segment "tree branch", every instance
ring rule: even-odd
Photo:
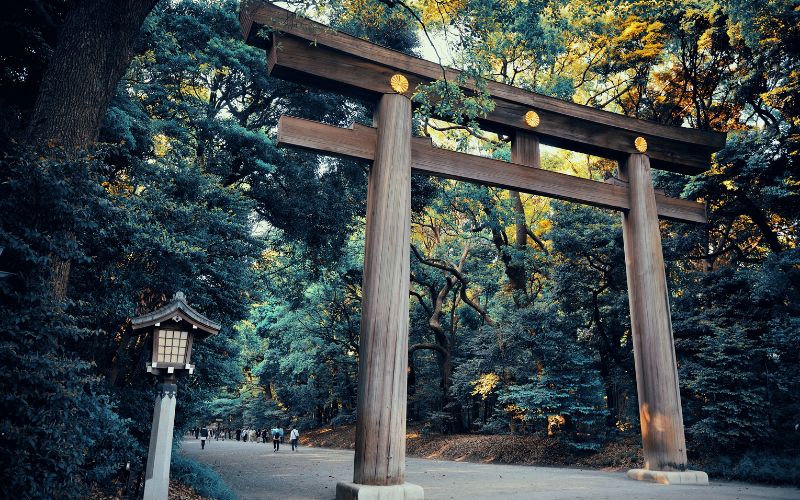
[[[539,237],[535,235],[531,229],[526,224],[526,231],[528,235],[545,253],[549,255],[549,252],[544,243]]]
[[[414,353],[418,350],[433,350],[438,352],[441,356],[445,357],[449,354],[443,347],[438,344],[432,343],[419,343],[409,347],[409,356],[413,356]]]

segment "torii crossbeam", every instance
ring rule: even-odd
[[[406,370],[407,366],[410,223],[410,177],[413,169],[422,173],[512,189],[621,211],[636,374],[645,467],[628,473],[629,477],[667,483],[707,484],[707,474],[688,470],[680,398],[658,217],[697,223],[706,222],[704,204],[668,197],[654,190],[650,166],[694,175],[708,169],[710,154],[724,146],[725,134],[664,126],[555,99],[494,82],[486,84],[496,103],[494,111],[478,120],[484,128],[512,136],[512,163],[434,148],[428,139],[412,138],[410,97],[416,86],[445,76],[455,82],[459,72],[346,35],[260,0],[243,1],[240,18],[246,42],[266,49],[271,75],[378,102],[374,128],[357,125],[346,129],[286,116],[279,122],[279,145],[297,147],[327,154],[374,161],[369,175],[354,473],[354,482],[337,484],[337,498],[423,498],[422,488],[405,483]],[[619,161],[619,183],[609,184],[539,169],[539,142]],[[260,37],[262,26],[270,32]]]
[[[411,167],[414,172],[508,189],[605,208],[626,211],[631,207],[627,187],[597,181],[483,157],[436,148],[425,138],[411,138]],[[377,133],[376,129],[357,124],[348,129],[332,126],[309,120],[284,115],[279,119],[278,134],[278,146],[289,146],[346,158],[374,160],[375,156]],[[688,200],[669,197],[661,193],[655,193],[657,212],[660,217],[678,221],[702,223],[706,222],[706,213],[704,204]]]

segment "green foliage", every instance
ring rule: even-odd
[[[265,404],[275,405],[275,401],[263,401],[265,396],[280,401],[282,410],[274,416],[282,423],[293,423],[305,428],[331,423],[347,421],[354,410],[360,312],[361,261],[358,251],[364,240],[354,239],[345,249],[346,253],[335,268],[329,268],[317,278],[297,270],[290,276],[275,279],[272,283],[272,298],[252,310],[250,321],[253,325],[242,328],[242,335],[247,334],[255,346],[246,360],[246,364],[268,394],[255,393],[255,398]],[[298,279],[303,286],[297,293],[293,290]],[[288,264],[282,259],[275,266],[282,267]]]
[[[129,70],[129,82],[112,105],[110,117],[127,116],[126,120],[148,128],[149,134],[143,141],[147,155],[193,163],[206,173],[218,176],[220,186],[230,190],[237,190],[254,202],[254,210],[259,220],[281,230],[286,239],[295,242],[309,259],[321,265],[336,256],[352,230],[354,220],[363,214],[365,187],[365,170],[355,163],[319,159],[316,155],[277,149],[272,136],[279,116],[284,113],[341,125],[348,125],[366,114],[358,105],[342,106],[340,97],[312,91],[269,77],[263,50],[246,44],[241,38],[236,2],[230,0],[209,5],[193,2],[161,3],[146,22],[139,53]],[[110,125],[105,140],[113,142],[127,141],[128,134],[112,135]],[[113,130],[130,130],[121,122]],[[140,150],[132,150],[131,155],[141,156]]]
[[[797,366],[797,300],[793,298],[798,291],[791,281],[795,270],[782,266],[773,267],[776,262],[795,262],[797,251],[788,251],[778,256],[773,256],[760,265],[736,270],[724,268],[702,277],[696,284],[689,283],[686,297],[675,302],[675,329],[679,334],[678,347],[683,359],[680,374],[684,383],[687,433],[697,442],[708,442],[707,447],[729,452],[746,450],[761,443],[767,445],[780,435],[782,449],[797,446],[798,438],[794,429],[798,404],[796,396],[800,383]]]
[[[419,42],[414,20],[408,11],[390,8],[383,2],[376,0],[345,0],[338,2],[329,2],[326,6],[330,11],[332,21],[331,26],[346,33],[401,52],[415,55]]]
[[[224,482],[217,472],[212,468],[184,456],[179,453],[173,452],[170,473],[171,479],[190,485],[196,490],[198,494],[204,497],[220,500],[235,500],[236,497],[234,493]]]
[[[747,339],[744,329],[731,324],[723,331],[712,331],[707,333],[708,337],[699,342],[699,350],[683,367],[683,385],[693,396],[693,400],[687,401],[687,406],[693,410],[687,417],[687,431],[694,442],[706,442],[708,446],[734,450],[743,446],[766,440],[770,433],[767,423],[769,401],[766,388],[759,378],[759,370],[752,364],[762,362],[765,354],[754,341]],[[712,329],[717,325],[707,325]]]
[[[486,90],[481,88],[481,80],[471,79],[469,73],[465,72],[459,75],[457,82],[438,80],[418,86],[413,98],[418,106],[415,110],[415,118],[422,119],[437,117],[473,130],[478,130],[477,119],[489,113],[494,110],[494,102],[490,97]],[[479,91],[473,95],[466,92],[462,89],[462,85],[470,85],[478,85]]]
[[[5,155],[0,164],[0,247],[4,247],[2,267],[15,270],[15,275],[0,281],[0,361],[5,375],[0,379],[3,447],[0,458],[4,496],[20,498],[79,496],[84,492],[87,482],[105,481],[119,471],[125,462],[143,451],[139,444],[128,440],[131,422],[120,415],[118,404],[108,393],[102,379],[96,375],[92,364],[82,359],[75,347],[97,337],[92,324],[86,324],[77,304],[63,304],[52,299],[48,289],[48,269],[56,259],[88,260],[74,234],[80,231],[92,231],[97,228],[96,216],[108,203],[94,177],[96,168],[103,164],[92,157],[75,157],[58,152],[47,160],[25,151]]]
[[[514,405],[514,412],[521,412],[525,421],[533,423],[538,430],[548,429],[551,433],[561,433],[579,449],[598,449],[604,437],[605,418],[607,414],[604,399],[604,387],[591,351],[577,337],[577,332],[571,329],[569,320],[559,322],[558,312],[551,301],[552,306],[542,305],[524,310],[514,322],[520,326],[517,331],[529,333],[517,347],[529,353],[514,355],[520,361],[519,368],[513,373],[514,383],[500,392],[498,400],[501,404]],[[559,417],[556,430],[549,427],[548,417]],[[525,328],[521,325],[538,325],[534,328]],[[537,369],[531,370],[534,365]]]
[[[796,455],[783,456],[768,452],[758,451],[751,451],[734,458],[727,456],[718,457],[716,461],[705,463],[704,468],[710,475],[728,480],[769,483],[774,484],[800,485],[800,469]]]

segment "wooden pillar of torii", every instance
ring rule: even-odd
[[[630,209],[623,213],[623,237],[636,377],[641,429],[645,464],[643,469],[628,470],[628,477],[666,483],[708,484],[708,478],[705,472],[687,470],[687,457],[669,300],[656,204],[649,160],[645,154],[632,154],[619,169],[620,178],[628,182],[629,188]]]
[[[374,162],[369,174],[368,185],[361,324],[354,478],[352,483],[338,483],[337,498],[362,498],[371,490],[397,490],[398,498],[422,498],[422,488],[405,484],[405,451],[407,386],[409,305],[408,284],[410,280],[411,172],[411,101],[400,93],[381,96],[376,114],[377,136]]]
[[[414,172],[488,185],[621,211],[642,437],[645,460],[644,468],[628,471],[628,477],[670,484],[707,484],[706,473],[688,470],[667,286],[659,230],[659,218],[705,224],[705,205],[693,201],[671,198],[653,190],[651,167],[693,174],[706,170],[710,154],[724,146],[725,134],[664,126],[573,104],[494,82],[485,82],[495,101],[495,110],[479,120],[484,128],[512,136],[512,163],[434,148],[429,140],[412,137],[410,96],[417,85],[443,77],[441,66],[371,44],[300,17],[260,0],[243,1],[240,23],[247,43],[265,48],[271,75],[377,102],[376,128],[355,124],[349,130],[284,115],[279,121],[278,144],[337,156],[372,161],[368,190],[354,481],[337,485],[337,498],[423,498],[422,488],[405,483],[406,374],[407,366],[410,209],[410,174]],[[539,142],[620,161],[619,178],[615,183],[603,183],[540,169]],[[458,81],[456,70],[444,70],[449,81]],[[263,26],[272,30],[266,37],[258,35]]]

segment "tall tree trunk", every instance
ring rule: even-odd
[[[34,147],[59,146],[68,149],[82,149],[96,142],[109,103],[119,81],[132,59],[134,44],[146,17],[159,0],[76,0],[59,32],[57,44],[41,83],[28,128],[28,143]],[[71,266],[69,261],[53,255],[51,262],[51,290],[55,299],[60,301],[66,298]],[[74,234],[68,234],[67,238],[75,238]]]
[[[82,148],[96,142],[106,110],[118,83],[132,59],[134,44],[146,17],[159,0],[82,0],[76,2],[66,17],[41,84],[28,129],[28,140],[35,145],[52,145],[70,148]]]
[[[465,427],[463,419],[463,407],[457,398],[453,397],[450,391],[453,384],[453,365],[452,350],[448,350],[448,355],[441,360],[440,368],[442,375],[441,387],[442,391],[442,411],[450,415],[450,419],[446,424],[445,434],[456,434],[464,431]]]
[[[488,325],[494,326],[495,322],[478,302],[469,297],[467,289],[469,281],[463,274],[465,263],[470,251],[470,242],[466,241],[458,264],[454,265],[442,260],[426,258],[415,246],[411,245],[412,252],[420,263],[436,268],[449,273],[442,288],[438,290],[432,285],[427,285],[432,307],[425,310],[429,313],[428,325],[434,336],[435,342],[416,344],[409,347],[409,358],[413,360],[413,354],[416,350],[425,349],[436,351],[441,376],[440,383],[442,394],[442,411],[450,414],[451,420],[441,432],[448,433],[459,431],[463,429],[462,407],[450,394],[450,389],[452,385],[453,363],[452,353],[455,342],[455,320],[451,318],[451,331],[449,337],[442,324],[443,307],[449,294],[458,285],[452,311],[457,307],[457,300],[461,300],[479,314]]]
[[[527,305],[532,300],[528,297],[527,286],[528,273],[526,269],[524,256],[527,249],[529,229],[527,223],[524,205],[519,192],[513,190],[508,192],[513,202],[515,226],[514,256],[507,261],[503,259],[506,264],[506,273],[509,279],[509,283],[515,302],[518,307]],[[541,167],[539,140],[535,134],[528,132],[519,132],[514,135],[511,145],[512,163],[529,166],[537,169]]]
[[[527,232],[528,228],[523,204],[520,193],[516,191],[508,191],[513,201],[513,206],[515,221],[515,240],[513,245],[514,251],[514,255],[507,267],[506,273],[509,278],[509,282],[515,301],[518,305],[523,304],[527,304],[529,300],[527,293],[527,273],[524,256],[528,245],[527,238]]]

